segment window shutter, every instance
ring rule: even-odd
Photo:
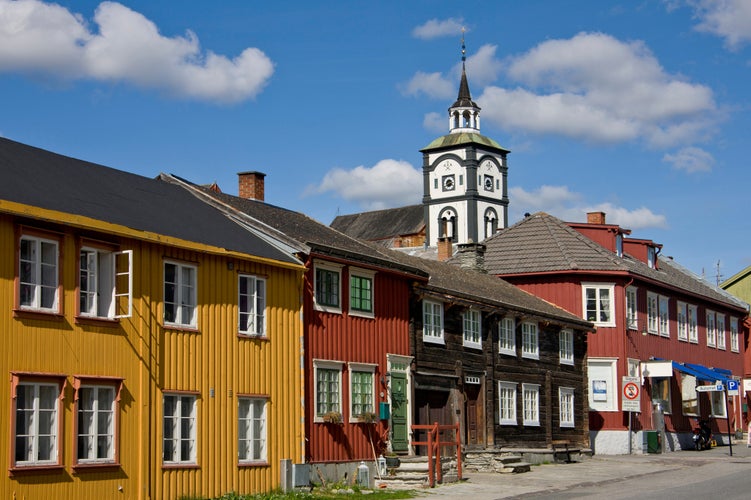
[[[129,318],[132,314],[133,271],[133,250],[125,250],[114,253],[115,259],[115,295],[116,311],[115,318]]]

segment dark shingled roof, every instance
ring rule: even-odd
[[[659,258],[657,270],[625,253],[622,258],[570,227],[567,223],[548,214],[540,212],[524,218],[513,226],[502,230],[485,240],[486,252],[484,256],[485,268],[489,274],[504,276],[557,272],[583,272],[592,271],[634,275],[734,308],[746,308],[743,303],[726,292],[710,284],[668,258]]]
[[[296,242],[300,250],[306,252],[314,251],[319,253],[371,264],[419,275],[423,275],[419,269],[405,265],[386,256],[375,247],[350,237],[303,214],[256,200],[244,198],[215,191],[181,180],[188,187],[198,190],[211,198],[248,216],[280,233],[280,237],[288,237]],[[247,222],[253,225],[253,220]]]
[[[139,231],[145,231],[207,245],[289,263],[300,262],[270,243],[259,238],[249,236],[245,230],[220,211],[204,203],[187,191],[171,184],[61,155],[6,139],[0,137],[0,199],[27,205],[86,217],[123,226]]]
[[[383,240],[403,235],[415,234],[424,230],[424,205],[412,205],[403,207],[338,216],[331,223],[331,227],[351,237],[370,241]]]

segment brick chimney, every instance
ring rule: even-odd
[[[437,257],[439,261],[445,261],[452,257],[453,253],[452,241],[450,237],[441,237],[438,239],[437,248],[438,253]]]
[[[606,224],[606,216],[605,212],[587,212],[587,224],[597,224],[602,225]]]
[[[261,201],[264,201],[264,179],[266,174],[256,171],[238,172],[239,187],[238,192],[239,197]]]

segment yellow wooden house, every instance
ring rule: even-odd
[[[177,186],[66,157],[0,138],[0,373],[6,376],[0,394],[0,450],[0,469],[0,499],[170,499],[268,491],[279,486],[281,460],[304,463],[301,292],[303,267],[288,249],[271,238],[258,238],[218,211]]]

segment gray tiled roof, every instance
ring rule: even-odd
[[[272,244],[259,238],[249,238],[246,231],[220,211],[202,202],[185,190],[168,183],[68,157],[0,137],[0,199],[27,205],[90,218],[127,227],[139,231],[144,231],[290,263],[298,261]]]
[[[675,289],[732,307],[745,309],[744,303],[698,277],[669,258],[660,258],[656,270],[627,254],[622,258],[570,227],[567,223],[548,214],[540,212],[526,217],[511,227],[502,230],[486,240],[485,266],[489,274],[505,276],[559,272],[608,272],[639,277],[661,284],[666,287]]]
[[[412,205],[403,207],[338,216],[331,222],[331,227],[352,237],[370,241],[383,240],[399,236],[420,233],[424,228],[424,205]]]
[[[430,276],[426,289],[469,300],[483,303],[490,307],[506,309],[537,316],[585,329],[592,329],[592,325],[581,318],[559,307],[522,290],[498,277],[459,267],[455,264],[412,256],[400,251],[384,249],[382,251],[393,258],[421,269]]]

